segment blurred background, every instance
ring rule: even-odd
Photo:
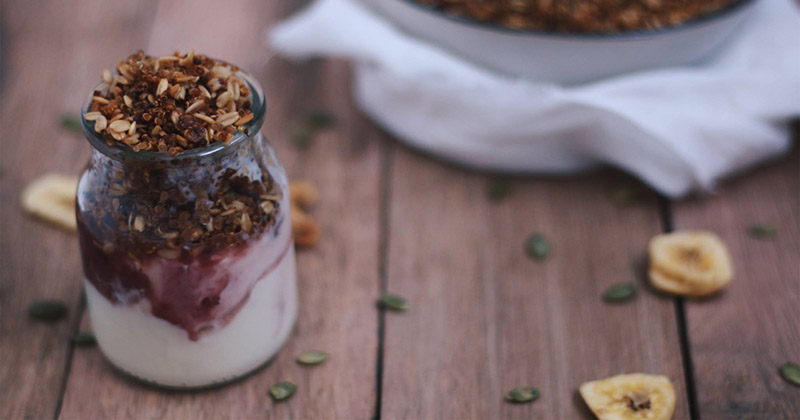
[[[308,5],[302,0],[173,1],[3,0],[0,4],[0,368],[0,418],[594,418],[575,391],[581,382],[636,371],[668,375],[679,395],[674,418],[800,418],[800,389],[780,379],[778,365],[800,359],[800,157],[797,147],[798,125],[786,130],[791,101],[776,97],[773,108],[748,109],[749,115],[780,118],[783,123],[765,131],[781,141],[763,153],[765,162],[746,161],[748,169],[707,190],[673,199],[629,175],[645,168],[612,169],[613,158],[574,166],[591,171],[565,175],[511,173],[468,168],[417,142],[392,136],[407,132],[380,110],[362,111],[372,97],[353,97],[355,65],[342,58],[318,57],[291,61],[268,42],[269,30]],[[311,180],[321,195],[313,214],[324,229],[319,244],[298,254],[300,313],[296,330],[279,356],[264,371],[228,387],[194,394],[153,390],[114,371],[96,348],[77,348],[69,342],[76,331],[89,329],[81,296],[82,275],[76,237],[25,215],[18,197],[24,185],[47,172],[79,174],[88,161],[89,145],[65,120],[78,118],[81,105],[104,71],[137,50],[160,56],[190,49],[240,65],[263,85],[268,101],[264,130],[291,179]],[[646,286],[646,246],[652,235],[681,229],[710,229],[725,240],[733,257],[737,277],[724,293],[708,300],[687,300],[659,293]],[[26,313],[29,302],[46,297],[69,303],[68,318],[53,324],[31,322]],[[634,299],[618,306],[602,302],[601,292],[622,281],[636,284],[639,291]],[[410,309],[401,315],[375,311],[375,300],[385,290],[408,297]],[[575,120],[555,118],[567,138],[582,138],[581,146],[610,126],[576,125]],[[541,389],[542,397],[533,404],[513,405],[502,400],[508,389],[527,384]],[[312,370],[294,364],[294,355],[307,348],[321,348],[333,355],[328,363]],[[533,261],[525,254],[524,242],[534,232],[547,237],[553,249],[545,261]],[[266,395],[270,384],[291,379],[300,389],[290,402],[275,405]],[[302,136],[310,113],[330,114],[333,126]],[[777,225],[777,235],[766,240],[752,237],[748,228],[760,224]],[[376,72],[371,80],[387,80],[394,94],[416,94]],[[710,136],[713,153],[724,150],[725,138]],[[438,134],[405,124],[405,129],[433,139]],[[445,106],[428,113],[451,123]],[[587,85],[585,91],[603,98],[618,98]],[[569,86],[554,96],[578,101]],[[322,46],[310,42],[307,53],[328,54]],[[470,117],[470,131],[491,139]],[[465,68],[431,56],[429,63]],[[520,86],[522,93],[550,87]],[[474,77],[493,87],[483,71]],[[742,99],[731,92],[726,105]],[[658,150],[646,154],[655,163]]]

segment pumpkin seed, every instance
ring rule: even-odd
[[[317,350],[311,350],[303,353],[298,356],[296,360],[299,364],[306,365],[315,365],[320,364],[326,361],[330,356],[330,354],[326,352]]]
[[[602,297],[603,300],[609,302],[622,302],[628,300],[634,296],[636,292],[636,288],[635,284],[631,283],[620,283],[611,286],[603,292]]]
[[[495,201],[499,201],[505,198],[510,195],[512,191],[512,187],[509,181],[502,179],[498,179],[490,182],[487,189],[487,195],[490,200]]]
[[[76,133],[82,133],[83,129],[80,120],[70,114],[62,115],[60,122],[61,127],[69,131]]]
[[[505,397],[507,401],[517,403],[523,403],[530,402],[536,400],[540,396],[540,392],[536,388],[530,387],[519,387],[513,389],[509,391]]]
[[[325,111],[316,111],[310,113],[307,118],[307,122],[310,127],[314,129],[324,128],[329,127],[335,125],[335,118],[329,113]]]
[[[408,308],[408,304],[406,299],[398,295],[385,293],[379,298],[378,305],[383,308],[395,311],[404,311]]]
[[[88,346],[96,344],[96,338],[94,334],[90,332],[78,332],[72,339],[72,343],[78,346]]]
[[[541,234],[536,233],[529,236],[525,244],[525,248],[527,253],[530,258],[541,261],[546,259],[550,252],[551,247],[547,239]]]
[[[638,191],[632,188],[628,187],[620,187],[611,191],[610,196],[611,199],[616,205],[623,206],[635,204],[640,199]]]
[[[291,136],[291,140],[295,147],[300,149],[304,149],[308,147],[311,142],[313,137],[313,133],[308,129],[304,127],[296,129]]]
[[[28,309],[29,316],[33,319],[47,321],[54,321],[62,318],[67,315],[68,307],[63,301],[46,299],[33,302]]]
[[[791,362],[787,362],[780,367],[780,372],[783,379],[792,384],[796,386],[800,387],[800,366]]]
[[[751,236],[758,239],[772,239],[777,236],[777,227],[769,224],[757,224],[749,227],[748,231]]]
[[[281,401],[285,400],[289,398],[296,392],[297,386],[290,382],[280,382],[275,384],[270,388],[269,392],[275,401]]]

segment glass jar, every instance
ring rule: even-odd
[[[170,156],[167,152],[135,152],[120,143],[110,145],[94,131],[92,122],[83,121],[83,128],[92,148],[90,161],[80,180],[76,210],[88,308],[95,336],[103,353],[119,370],[159,386],[183,388],[204,387],[224,383],[248,374],[268,361],[286,341],[296,318],[297,305],[294,249],[292,241],[287,178],[274,153],[260,131],[266,108],[261,85],[242,71],[236,75],[250,86],[253,120],[227,144],[216,143]]]

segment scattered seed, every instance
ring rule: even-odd
[[[502,179],[497,179],[490,182],[487,190],[487,194],[490,200],[495,201],[499,201],[505,198],[510,195],[512,191],[512,187],[510,182],[506,180]]]
[[[519,387],[513,389],[508,392],[505,398],[507,401],[515,403],[524,403],[531,402],[537,399],[541,395],[538,389],[531,387]]]
[[[94,334],[90,332],[78,332],[72,339],[72,343],[77,346],[90,346],[96,344],[96,338]]]
[[[542,261],[546,259],[550,252],[551,247],[547,239],[541,234],[536,233],[529,236],[525,244],[526,252],[530,258],[540,261]]]
[[[759,239],[764,239],[766,240],[775,238],[777,235],[777,229],[774,225],[766,224],[756,224],[748,227],[748,233],[753,237]]]
[[[791,362],[787,362],[780,367],[780,373],[783,379],[792,384],[796,386],[800,387],[800,366]]]
[[[330,354],[326,352],[317,350],[311,350],[303,353],[298,356],[296,360],[298,364],[307,365],[317,365],[322,363],[326,361],[330,356]]]
[[[276,402],[285,400],[291,397],[295,393],[297,386],[290,382],[279,382],[272,386],[269,391],[272,397]]]
[[[48,299],[33,302],[28,309],[29,316],[35,320],[50,321],[58,320],[66,316],[68,309],[67,305],[63,301]]]
[[[316,111],[310,113],[307,118],[307,123],[311,129],[317,129],[326,128],[335,125],[336,122],[334,117],[329,113],[325,111]]]
[[[313,136],[311,131],[306,128],[297,128],[293,133],[291,137],[291,141],[298,149],[303,149],[307,148],[310,144]]]
[[[640,200],[639,192],[634,189],[629,187],[620,187],[613,190],[610,194],[610,198],[616,205],[623,206],[634,204]]]
[[[80,120],[71,115],[66,114],[62,116],[60,122],[62,128],[75,133],[82,133],[82,125]]]
[[[408,304],[406,299],[398,295],[385,293],[380,298],[378,302],[379,307],[390,310],[395,311],[404,311],[408,309]]]
[[[605,290],[602,295],[602,299],[607,302],[621,302],[626,301],[633,297],[636,292],[636,288],[635,284],[631,283],[619,283],[612,286]]]

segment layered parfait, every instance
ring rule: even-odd
[[[92,146],[92,158],[81,179],[78,192],[77,217],[89,313],[97,340],[106,357],[121,370],[147,381],[169,387],[199,387],[222,383],[246,374],[270,359],[288,337],[296,315],[295,265],[286,175],[259,130],[265,111],[264,97],[257,82],[232,65],[192,52],[153,58],[140,51],[121,61],[114,72],[106,71],[83,112],[84,129]]]

